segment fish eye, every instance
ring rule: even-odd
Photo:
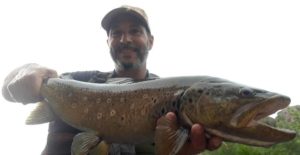
[[[241,88],[239,92],[240,96],[245,97],[251,97],[255,95],[254,91],[252,89],[248,88]]]

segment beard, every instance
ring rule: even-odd
[[[113,61],[114,61],[118,68],[126,70],[132,69],[136,69],[139,68],[146,63],[146,61],[148,54],[148,49],[145,47],[140,48],[132,44],[121,44],[115,47],[116,48],[112,47],[110,49],[110,53],[112,57]],[[137,56],[137,57],[135,62],[125,62],[121,61],[118,57],[118,53],[119,54],[124,50],[131,50],[135,52]]]
[[[131,69],[138,68],[139,65],[138,64],[128,63],[117,63],[119,64],[117,65],[122,67],[122,69],[127,70]]]

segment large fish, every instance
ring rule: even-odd
[[[136,144],[151,143],[155,142],[156,154],[176,154],[180,149],[188,138],[188,131],[192,124],[196,123],[200,123],[204,125],[206,131],[210,134],[218,136],[225,140],[249,145],[260,146],[268,146],[293,139],[297,133],[292,131],[281,129],[277,129],[259,122],[259,120],[289,105],[290,101],[289,97],[275,93],[250,87],[219,78],[204,76],[191,76],[187,77],[174,77],[134,83],[126,82],[123,84],[95,84],[63,79],[55,78],[48,79],[42,86],[41,90],[44,100],[30,115],[27,120],[27,124],[37,124],[51,121],[58,117],[68,124],[83,131],[74,138],[72,146],[72,153],[75,155],[83,155],[87,154],[90,148],[96,146],[102,139],[109,143],[119,143]],[[170,111],[177,112],[179,119],[179,128],[172,129],[168,128],[168,120],[165,121],[166,127],[156,128],[156,122],[159,117]]]

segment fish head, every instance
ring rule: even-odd
[[[268,116],[283,108],[287,107],[291,101],[289,97],[284,95],[235,83],[228,81],[215,81],[213,82],[200,82],[193,85],[184,92],[181,99],[181,104],[180,111],[181,117],[185,123],[190,125],[195,123],[199,123],[205,126],[206,130],[213,134],[223,138],[228,141],[232,141],[257,146],[269,146],[276,143],[294,139],[296,133],[288,130],[278,129],[262,123],[259,120]]]

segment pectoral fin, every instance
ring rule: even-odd
[[[93,133],[85,132],[84,132],[77,134],[73,139],[72,145],[71,147],[71,151],[72,155],[87,155],[91,149],[92,148],[96,146],[99,142],[100,140],[98,136]]]
[[[91,150],[89,151],[89,155],[108,155],[109,153],[109,147],[110,145],[104,141],[101,141],[98,145]]]
[[[27,118],[26,120],[26,124],[30,125],[39,124],[50,122],[54,120],[56,116],[55,115],[51,109],[46,101],[44,101],[39,103],[38,104],[36,108],[35,108]]]
[[[158,120],[158,126],[156,127],[155,136],[155,141],[154,139],[155,145],[155,150],[157,155],[173,155],[177,154],[182,147],[184,145],[188,138],[188,130],[182,127],[179,127],[176,122],[176,124],[174,124],[169,120],[165,117],[163,117]]]

